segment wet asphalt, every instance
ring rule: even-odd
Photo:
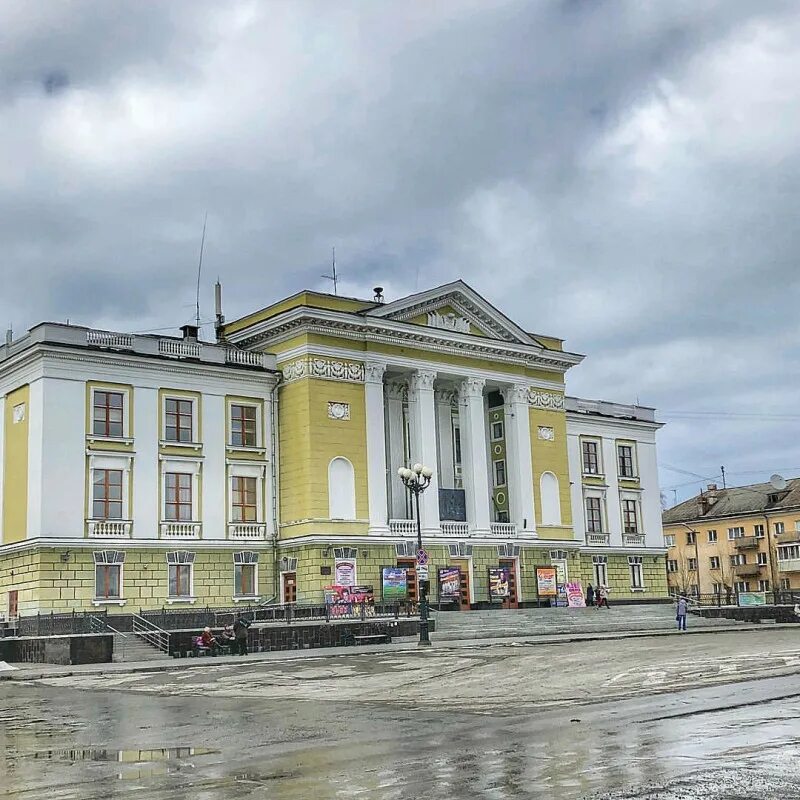
[[[28,684],[0,684],[0,797],[51,800],[264,798],[292,800],[347,798],[406,800],[425,798],[605,798],[690,799],[800,798],[800,679],[791,676],[711,686],[694,690],[546,710],[517,705],[513,696],[497,700],[497,708],[468,709],[444,702],[439,706],[341,700],[334,696],[302,700],[239,696],[220,696],[192,686],[199,678],[187,670],[172,677],[182,688],[181,695],[127,691],[123,683],[110,690]],[[456,695],[457,675],[451,676]]]

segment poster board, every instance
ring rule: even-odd
[[[585,597],[583,592],[582,585],[579,581],[574,581],[572,582],[567,582],[565,585],[568,607],[573,608],[585,608],[586,606]]]
[[[443,567],[438,569],[438,592],[440,600],[455,600],[460,601],[461,593],[461,569],[458,567]]]
[[[406,568],[398,567],[384,567],[382,570],[382,599],[385,601],[394,601],[407,599],[408,593],[408,572]]]
[[[537,593],[539,597],[557,597],[557,576],[555,567],[547,567],[541,566],[536,568]]]
[[[740,592],[738,595],[738,605],[741,607],[766,605],[766,592]]]
[[[498,600],[504,600],[510,597],[510,587],[509,583],[510,573],[508,566],[500,566],[498,567],[488,567],[488,573],[489,597],[491,601]]]
[[[375,615],[373,586],[350,586],[330,585],[323,588],[325,602],[330,617],[346,618],[360,616],[363,606],[365,615],[370,616]]]
[[[337,586],[356,586],[356,563],[354,559],[344,558],[335,558],[334,577],[333,584]]]

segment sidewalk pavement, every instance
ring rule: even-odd
[[[662,630],[576,634],[558,634],[535,637],[471,639],[437,642],[433,635],[433,648],[419,649],[415,637],[405,637],[390,644],[308,649],[254,653],[247,656],[226,656],[191,658],[165,658],[161,661],[127,662],[73,665],[31,664],[25,663],[13,664],[14,670],[0,671],[0,681],[28,681],[85,675],[122,674],[172,671],[206,667],[232,667],[250,665],[253,661],[268,663],[362,655],[384,655],[388,653],[406,653],[413,652],[426,655],[447,650],[546,645],[556,645],[583,642],[676,636],[720,635],[800,627],[792,622],[767,625],[756,624],[731,627],[690,629],[686,631]]]

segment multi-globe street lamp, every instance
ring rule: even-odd
[[[417,462],[412,468],[402,467],[398,468],[398,474],[407,489],[414,499],[417,533],[417,571],[419,591],[419,609],[420,613],[419,634],[418,646],[430,646],[428,615],[428,579],[423,580],[419,578],[420,565],[419,560],[420,554],[423,550],[420,508],[420,496],[430,485],[434,470]]]

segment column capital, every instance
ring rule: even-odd
[[[385,383],[386,393],[387,399],[398,401],[406,401],[408,398],[408,384],[403,381],[390,381]]]
[[[422,390],[426,390],[433,391],[434,387],[434,383],[437,375],[436,371],[432,370],[418,369],[409,377],[409,390],[415,395]]]
[[[368,361],[364,363],[365,373],[365,383],[383,383],[383,377],[388,365],[384,362],[374,361]]]
[[[435,396],[436,402],[447,405],[456,406],[458,401],[458,389],[441,388],[435,390]]]
[[[482,397],[485,384],[485,380],[481,378],[471,377],[467,377],[461,382],[459,389],[460,396],[466,399],[480,397]]]
[[[528,405],[529,401],[529,386],[521,384],[515,384],[503,387],[500,391],[506,404],[514,404],[516,403]]]

